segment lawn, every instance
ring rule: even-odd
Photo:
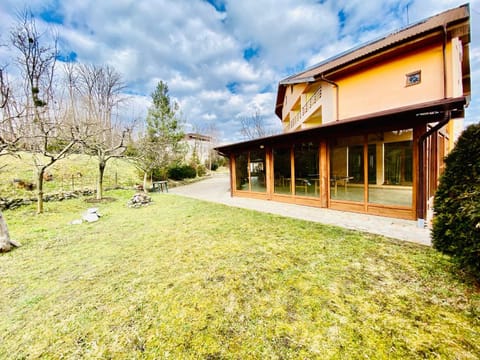
[[[69,191],[87,188],[95,189],[98,175],[98,164],[96,158],[81,154],[71,154],[66,158],[60,160],[47,169],[47,173],[53,176],[51,181],[44,181],[44,190],[46,193],[58,191]],[[4,156],[0,157],[0,196],[5,197],[35,197],[36,191],[27,191],[16,186],[12,180],[17,179],[36,184],[36,179],[32,155],[24,152],[20,152],[18,157],[8,156]],[[104,177],[104,187],[128,186],[133,187],[134,184],[141,183],[142,179],[132,163],[124,159],[113,158],[107,162]]]
[[[33,206],[4,212],[12,237],[24,244],[21,248],[0,256],[0,335],[0,359],[58,358],[171,359],[338,359],[372,358],[411,359],[425,358],[474,359],[480,358],[480,294],[478,288],[459,274],[448,258],[428,247],[395,241],[378,236],[185,198],[170,194],[153,194],[153,203],[145,208],[129,209],[125,205],[132,191],[118,190],[107,193],[118,200],[98,205],[103,218],[95,223],[70,225],[71,221],[80,217],[89,205],[80,199],[46,204],[46,214],[36,215]]]

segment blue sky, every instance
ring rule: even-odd
[[[39,26],[53,26],[60,37],[61,61],[74,61],[93,64],[108,64],[121,73],[128,86],[129,104],[123,111],[126,117],[143,117],[149,104],[150,96],[159,80],[167,81],[171,96],[179,102],[189,131],[200,131],[214,126],[217,130],[217,135],[222,143],[242,140],[239,130],[239,118],[258,113],[262,114],[271,128],[280,131],[280,120],[274,116],[274,105],[278,81],[294,73],[362,43],[375,39],[401,27],[465,3],[453,0],[389,0],[379,1],[357,0],[179,0],[101,0],[2,0],[0,4],[0,43],[5,43],[17,12],[28,6],[35,15]],[[472,41],[471,45],[472,101],[466,115],[466,123],[480,122],[479,80],[480,76],[480,0],[470,1]],[[0,51],[0,63],[8,62],[8,50],[2,47]]]

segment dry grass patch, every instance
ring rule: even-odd
[[[279,359],[344,358],[435,358],[474,359],[480,357],[480,295],[473,285],[456,275],[449,259],[427,247],[392,241],[381,237],[308,222],[208,203],[167,194],[152,194],[154,203],[146,208],[130,209],[124,204],[133,193],[126,191],[110,192],[118,201],[100,205],[101,221],[92,224],[68,225],[89,206],[81,200],[47,204],[47,213],[39,216],[29,207],[5,212],[12,236],[25,244],[22,248],[0,256],[2,296],[0,300],[0,358],[111,358],[234,359],[257,358]]]

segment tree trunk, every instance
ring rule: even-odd
[[[44,208],[43,205],[43,178],[45,170],[45,167],[40,167],[37,171],[37,213],[39,214],[43,213]]]
[[[146,194],[147,190],[147,182],[148,172],[146,171],[144,171],[143,186],[143,190]]]
[[[0,252],[6,252],[10,251],[12,247],[12,243],[11,243],[7,225],[0,209]]]
[[[100,161],[99,164],[99,175],[98,179],[97,188],[96,198],[97,200],[101,200],[103,197],[103,178],[106,165],[106,163],[102,161]]]

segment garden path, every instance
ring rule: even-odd
[[[230,196],[230,186],[228,173],[215,173],[212,177],[187,185],[169,189],[170,193],[176,194],[212,202],[220,203],[241,208],[250,209],[284,216],[338,226],[350,229],[362,231],[425,245],[431,245],[430,230],[417,227],[417,222],[415,221],[348,212],[283,203],[265,200],[235,197]]]

